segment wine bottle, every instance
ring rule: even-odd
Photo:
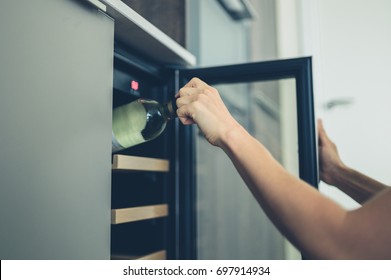
[[[164,130],[168,121],[176,117],[176,112],[177,108],[175,99],[165,104],[161,104],[157,101],[146,99],[138,99],[130,103],[113,109],[112,130],[112,151],[113,153],[154,139],[160,135]]]

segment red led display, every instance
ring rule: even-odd
[[[139,88],[139,83],[136,81],[132,80],[131,83],[131,89],[137,91]]]

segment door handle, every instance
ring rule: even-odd
[[[325,103],[324,106],[326,110],[331,110],[336,107],[344,106],[348,106],[354,103],[354,99],[350,97],[345,97],[347,98],[341,98],[333,99]]]

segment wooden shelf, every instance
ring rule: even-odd
[[[112,169],[115,170],[142,171],[166,172],[170,171],[169,170],[169,161],[164,159],[149,158],[132,156],[122,155],[116,154],[113,156],[113,160]]]
[[[119,255],[112,255],[111,259],[114,260],[166,260],[167,258],[166,254],[167,255],[165,250],[161,250],[147,255],[141,256],[137,256]]]
[[[150,219],[164,217],[168,216],[168,204],[160,204],[158,205],[154,205],[137,207],[117,209],[112,209],[111,216],[111,224],[118,224]]]

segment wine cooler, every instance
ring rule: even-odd
[[[112,165],[112,198],[111,259],[149,258],[176,259],[197,259],[197,253],[197,190],[196,149],[195,140],[198,134],[193,126],[184,126],[176,119],[169,122],[162,135],[153,140],[113,154]],[[295,80],[296,88],[297,123],[299,150],[299,176],[314,186],[318,184],[317,174],[315,131],[312,92],[311,58],[301,58],[286,60],[272,61],[204,68],[191,68],[192,63],[176,63],[173,58],[161,63],[166,58],[163,52],[145,52],[144,46],[132,40],[132,36],[123,32],[118,28],[116,32],[114,55],[113,98],[113,108],[129,103],[138,98],[152,99],[164,103],[172,99],[178,90],[193,77],[199,77],[213,86],[228,85],[240,85],[244,83],[253,83],[291,78]],[[248,95],[246,90],[237,94]]]
[[[167,129],[156,139],[138,146],[133,147],[113,155],[112,194],[112,230],[111,239],[112,259],[123,258],[127,255],[134,256],[166,257],[172,259],[193,259],[197,258],[196,229],[197,224],[196,213],[196,175],[195,164],[194,127],[181,125],[178,120],[169,122]],[[153,77],[151,73],[141,72],[128,63],[131,59],[131,55],[118,48],[115,62],[113,104],[114,107],[141,97],[149,98],[164,102],[172,98],[179,88],[194,76],[198,77],[213,85],[261,81],[292,77],[296,79],[297,89],[297,99],[300,177],[316,187],[317,181],[316,146],[312,102],[310,69],[311,63],[310,58],[304,58],[195,69],[173,68],[163,68],[157,77]],[[119,86],[120,82],[116,80],[119,72],[122,80],[127,75],[127,80],[123,82],[124,87]],[[138,84],[137,91],[131,86]]]
[[[162,259],[195,258],[191,254],[194,250],[194,222],[193,211],[189,211],[189,216],[185,217],[181,208],[191,209],[192,204],[185,202],[181,192],[179,172],[183,172],[191,181],[195,177],[185,169],[191,167],[193,155],[191,142],[186,144],[185,148],[182,152],[186,159],[179,159],[178,143],[179,139],[179,124],[175,121],[170,121],[162,134],[157,139],[114,153],[112,161],[112,198],[111,259],[139,258]],[[142,61],[139,57],[121,47],[120,42],[116,42],[114,60],[113,109],[117,107],[131,102],[138,98],[152,99],[161,102],[167,101],[173,97],[176,91],[173,78],[173,71],[169,69],[160,69],[155,65],[144,62],[138,64],[134,61]],[[189,236],[189,243],[182,242],[182,236]],[[191,128],[181,128],[186,130],[191,135]],[[145,67],[155,71],[144,71]],[[186,246],[182,251],[177,250]],[[189,190],[195,187],[190,185]],[[182,221],[187,225],[182,225]]]

